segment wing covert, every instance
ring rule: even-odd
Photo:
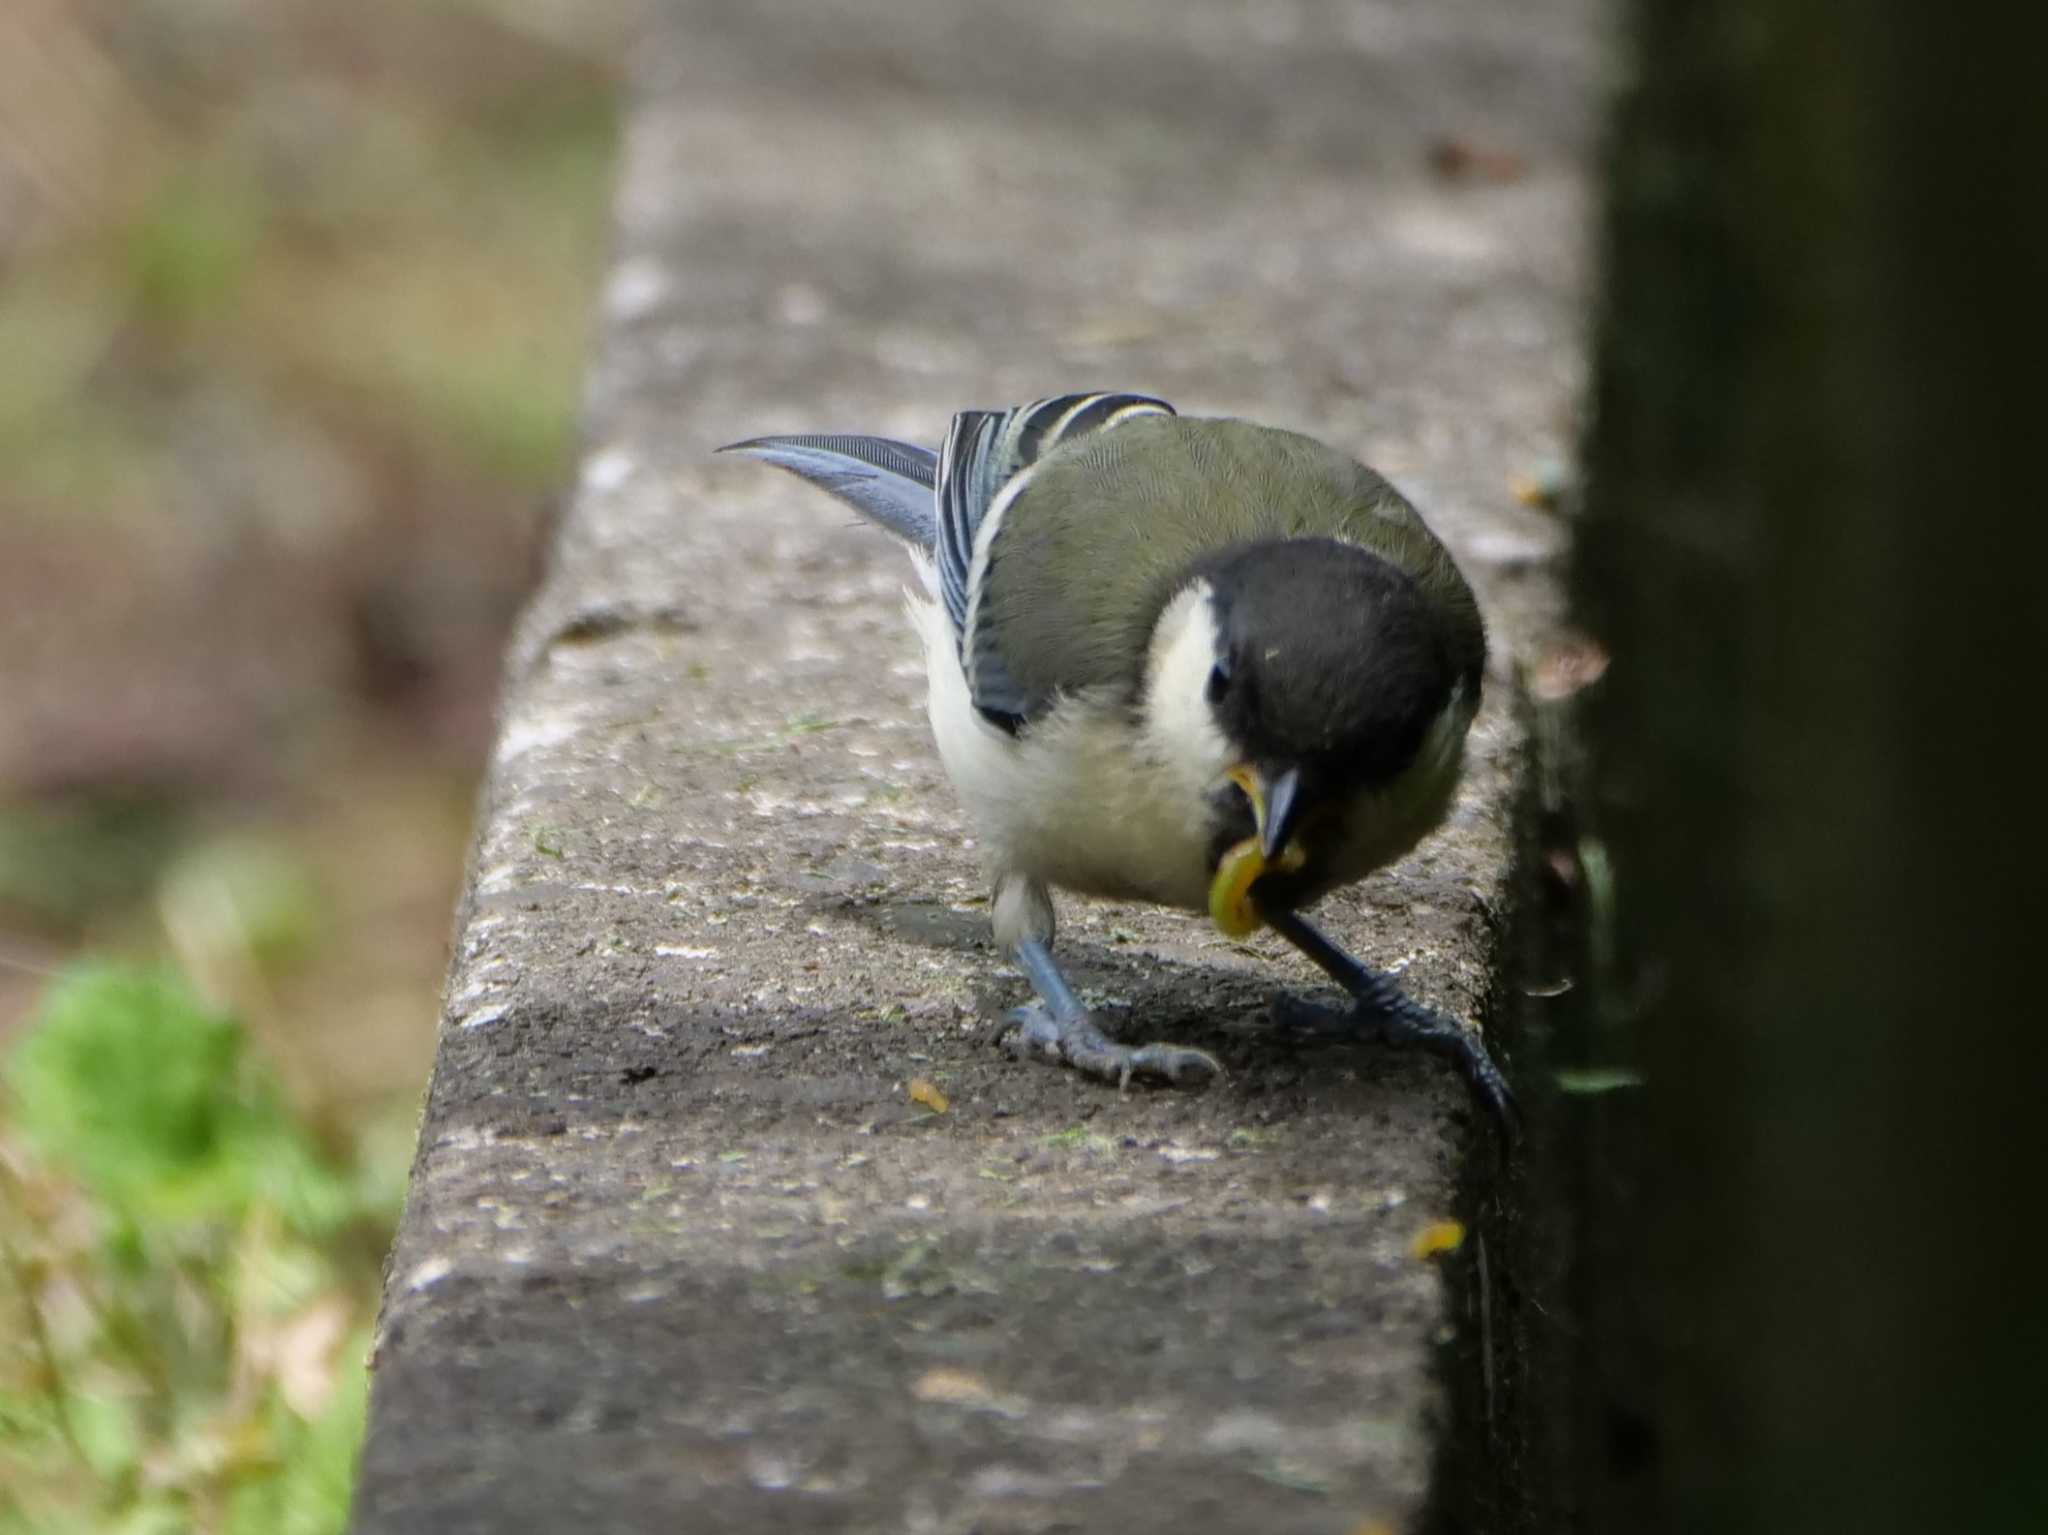
[[[942,594],[974,702],[986,719],[1014,733],[1051,700],[1017,685],[991,638],[977,622],[977,584],[988,566],[986,552],[1000,532],[1001,521],[1031,467],[1061,445],[1140,416],[1174,415],[1172,406],[1157,398],[1131,393],[1091,392],[1044,398],[1007,411],[970,411],[957,414],[940,455],[937,473],[936,557]]]

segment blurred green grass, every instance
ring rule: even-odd
[[[626,0],[8,0],[0,9],[0,764],[0,1236],[0,1530],[339,1530],[362,1419],[363,1350],[429,1052],[448,926],[507,626],[532,577],[552,498],[569,473],[585,337],[604,252]]]
[[[308,1135],[239,1022],[202,1004],[181,979],[163,970],[85,962],[53,986],[0,1073],[0,1250],[5,1252],[9,1348],[0,1360],[0,1531],[339,1531],[344,1525],[365,1397],[364,1359],[378,1269],[403,1194],[403,1138],[388,1136],[339,1158]]]

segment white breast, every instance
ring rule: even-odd
[[[924,642],[929,683],[929,713],[939,754],[984,843],[992,877],[1014,872],[1077,892],[1203,909],[1207,900],[1208,813],[1203,790],[1228,765],[1222,740],[1211,725],[1213,767],[1146,735],[1120,701],[1070,697],[1018,737],[988,723],[974,708],[948,621],[939,604],[912,597],[909,609]]]

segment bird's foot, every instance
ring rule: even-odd
[[[1126,1087],[1134,1076],[1155,1078],[1176,1086],[1197,1086],[1223,1074],[1219,1061],[1201,1050],[1155,1042],[1134,1048],[1111,1041],[1088,1012],[1057,1014],[1041,1001],[1014,1009],[1006,1016],[995,1037],[1013,1056],[1066,1064],[1086,1074]]]
[[[1478,1032],[1412,1001],[1384,976],[1374,975],[1378,985],[1346,1006],[1331,1006],[1284,995],[1276,999],[1271,1012],[1275,1023],[1290,1032],[1323,1041],[1349,1043],[1376,1042],[1399,1048],[1418,1048],[1446,1058],[1458,1067],[1472,1089],[1510,1144],[1520,1136],[1520,1113],[1513,1093]]]

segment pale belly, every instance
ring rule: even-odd
[[[1206,805],[1146,758],[1135,735],[1121,725],[1083,719],[1049,729],[1042,727],[1022,743],[1003,742],[1012,755],[997,773],[976,753],[949,770],[988,845],[991,862],[998,871],[1013,871],[1066,890],[1108,898],[1141,900],[1193,910],[1205,909],[1209,882],[1210,814]]]
[[[1140,900],[1197,911],[1207,911],[1216,834],[1206,794],[1191,794],[1146,760],[1140,743],[1128,731],[1088,730],[1088,739],[1024,743],[1006,790],[986,794],[988,779],[954,780],[986,837],[995,869],[1014,871],[1066,890],[1108,898]],[[1446,818],[1461,773],[1462,751],[1428,757],[1382,793],[1362,795],[1305,827],[1301,839],[1311,861],[1308,881],[1298,890],[1300,904],[1357,881],[1405,856]]]
[[[1119,710],[1067,711],[1014,738],[988,724],[973,707],[945,617],[936,604],[913,599],[909,608],[925,642],[929,686],[928,711],[940,756],[982,843],[992,878],[1016,874],[1080,893],[1203,910],[1207,900],[1208,810],[1200,795],[1148,757],[1143,742]]]

